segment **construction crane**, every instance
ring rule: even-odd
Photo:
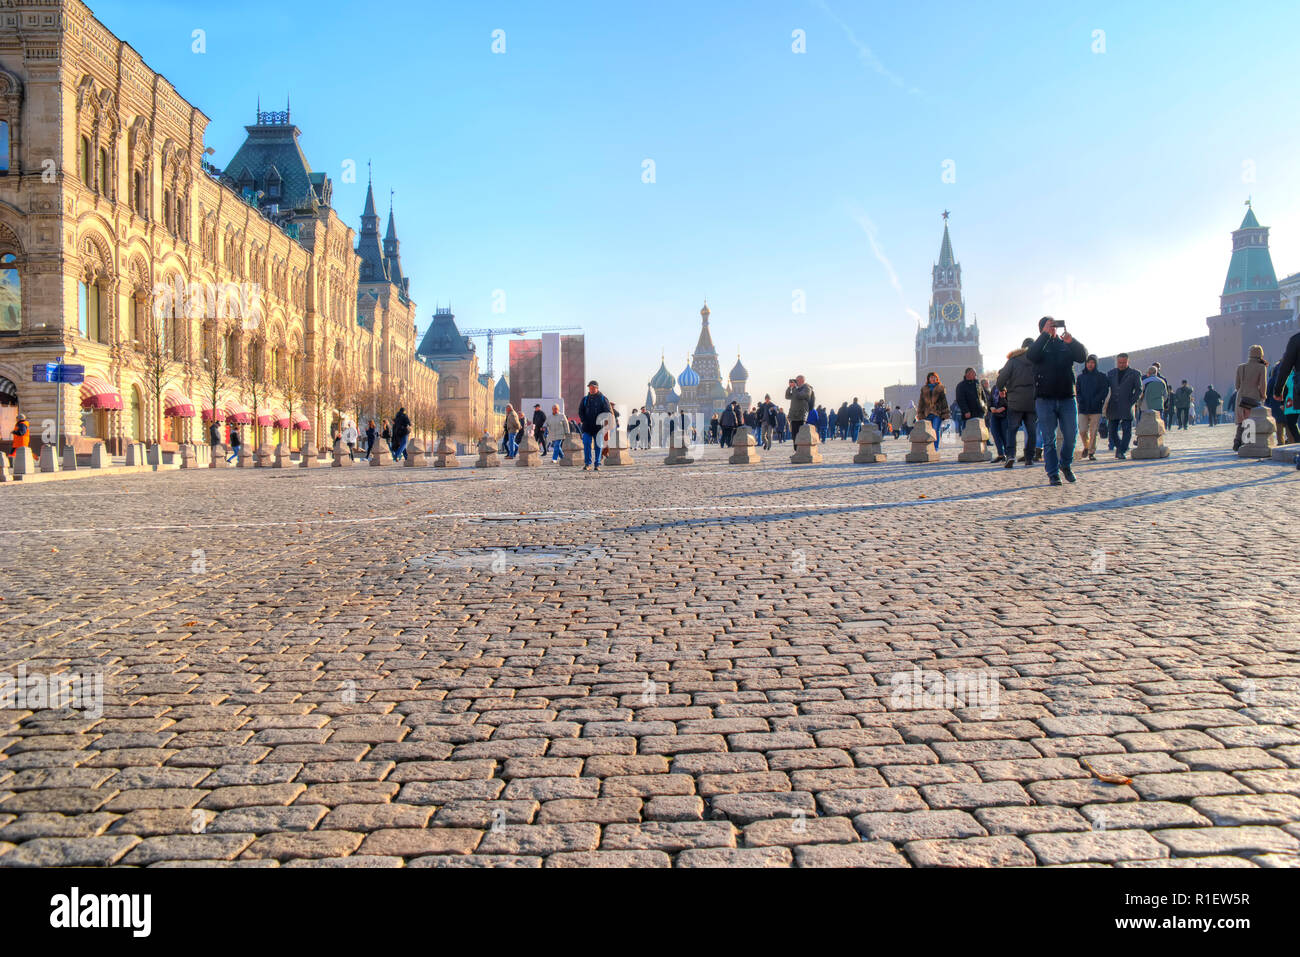
[[[486,337],[487,341],[486,360],[486,373],[490,380],[493,376],[493,347],[495,335],[523,335],[528,333],[541,332],[582,331],[580,326],[529,326],[527,327],[506,327],[473,329],[461,331],[461,335],[468,337]]]

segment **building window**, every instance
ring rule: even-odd
[[[109,162],[109,155],[106,149],[99,150],[99,188],[101,193],[108,199],[112,199],[113,195],[111,172]]]
[[[135,213],[145,219],[145,208],[144,179],[142,170],[136,170],[133,175],[133,190],[132,203]]]
[[[92,156],[91,145],[89,139],[83,136],[80,140],[79,165],[79,176],[83,183],[88,186],[92,186]]]
[[[21,286],[16,256],[10,252],[0,256],[0,332],[17,332],[21,330]]]
[[[8,121],[0,120],[0,175],[6,175],[10,169],[10,140],[9,125]]]
[[[101,296],[99,287],[95,284],[82,281],[78,287],[78,304],[79,332],[83,338],[93,341],[102,341],[101,336],[102,327],[101,320]]]

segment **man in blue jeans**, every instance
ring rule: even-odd
[[[584,449],[584,471],[591,469],[599,471],[602,448],[599,434],[604,430],[605,420],[601,417],[610,414],[609,400],[600,393],[596,379],[588,382],[588,392],[579,403],[578,413]]]
[[[1044,316],[1039,322],[1040,336],[1027,348],[1026,357],[1035,367],[1035,408],[1042,445],[1045,470],[1052,486],[1060,486],[1062,476],[1072,484],[1076,480],[1072,468],[1078,425],[1074,364],[1084,362],[1088,355],[1086,348],[1066,331],[1064,322],[1059,323],[1050,316]],[[1059,451],[1056,446],[1056,433],[1058,426],[1062,434],[1062,445]]]

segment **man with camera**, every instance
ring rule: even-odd
[[[1026,357],[1035,366],[1035,408],[1043,450],[1043,461],[1051,486],[1060,486],[1062,476],[1072,484],[1076,479],[1071,468],[1078,429],[1078,410],[1075,392],[1074,363],[1084,363],[1088,354],[1083,344],[1073,339],[1063,323],[1045,315],[1039,322],[1040,336],[1027,348]],[[1062,434],[1062,447],[1057,450],[1056,433],[1058,426]]]
[[[800,429],[807,422],[810,411],[815,408],[815,394],[813,389],[806,381],[804,375],[800,375],[795,378],[790,379],[785,397],[790,403],[788,414],[788,418],[792,439],[797,441]]]

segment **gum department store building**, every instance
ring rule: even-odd
[[[128,441],[204,442],[210,419],[245,425],[245,441],[299,445],[306,430],[323,446],[340,415],[391,415],[404,404],[421,439],[442,428],[463,442],[501,428],[471,343],[439,356],[416,356],[416,303],[410,298],[391,209],[384,240],[370,189],[357,235],[331,207],[332,182],[307,164],[288,112],[258,112],[244,144],[221,172],[207,162],[204,135],[209,120],[76,0],[13,0],[0,8],[0,447],[9,450],[10,431],[19,410],[31,420],[33,447],[39,449],[46,423],[55,421],[56,385],[32,382],[32,366],[59,360],[85,367],[85,384],[64,386],[61,415],[65,440],[85,454],[100,440],[116,455]]]

